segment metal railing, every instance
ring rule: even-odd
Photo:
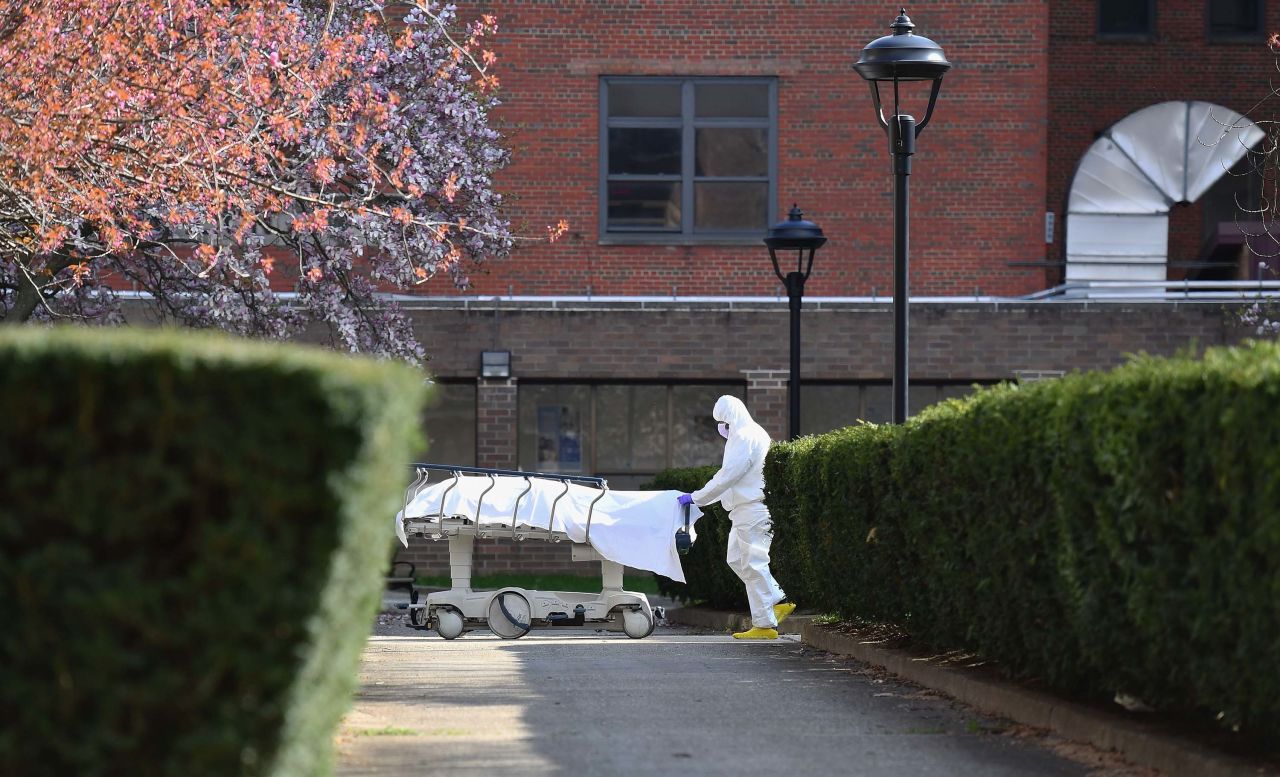
[[[1019,298],[1028,301],[1050,301],[1058,299],[1121,300],[1200,300],[1205,301],[1228,300],[1242,300],[1280,296],[1280,280],[1155,280],[1151,281],[1129,280],[1092,280],[1066,282],[1049,289]]]

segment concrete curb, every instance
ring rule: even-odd
[[[691,607],[667,608],[666,613],[666,620],[671,623],[718,631],[744,631],[751,627],[750,616],[746,614],[714,610],[696,606]],[[801,634],[804,625],[811,622],[817,616],[809,615],[791,615],[780,625],[779,632],[785,634]]]
[[[994,678],[975,670],[931,663],[930,659],[876,646],[822,625],[806,623],[802,633],[802,640],[813,647],[881,667],[909,681],[943,693],[976,708],[1026,725],[1051,731],[1066,739],[1087,743],[1104,750],[1115,751],[1136,764],[1153,768],[1172,777],[1232,777],[1270,773],[1256,765],[1169,735],[1141,722],[1085,706]]]

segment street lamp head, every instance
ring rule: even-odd
[[[904,7],[892,26],[894,33],[874,40],[863,49],[854,69],[869,83],[878,120],[881,126],[892,133],[901,133],[902,127],[910,127],[911,140],[922,131],[931,119],[943,76],[952,67],[941,47],[930,39],[913,33],[914,26]],[[896,117],[894,130],[882,111],[879,82],[893,82],[893,117],[901,116],[899,101],[899,82],[926,81],[932,82],[928,104],[924,119],[917,125],[909,117],[905,126]]]
[[[795,272],[801,274],[801,283],[808,278],[811,271],[814,253],[827,241],[821,229],[815,222],[804,219],[802,211],[794,204],[786,220],[781,221],[770,228],[764,241],[769,250],[771,260],[777,276],[786,284],[787,280],[779,265],[777,251],[795,250],[797,254],[797,268]]]
[[[862,50],[860,59],[853,67],[867,81],[917,81],[938,80],[950,69],[951,65],[940,46],[930,39],[913,33],[914,26],[904,8],[891,27],[895,33],[875,39]]]

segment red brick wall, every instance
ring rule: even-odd
[[[436,305],[411,311],[417,333],[432,353],[431,370],[444,379],[474,376],[482,349],[488,347],[495,319],[502,320],[501,347],[512,351],[512,372],[519,380],[582,381],[672,380],[743,381],[754,371],[773,370],[779,383],[775,403],[784,403],[789,354],[787,303],[555,303],[493,300]],[[1193,344],[1204,347],[1235,341],[1242,331],[1231,323],[1240,302],[1083,302],[915,303],[910,310],[910,372],[912,381],[962,381],[1011,379],[1018,370],[1102,369],[1123,363],[1131,353],[1170,355]],[[803,315],[801,375],[804,380],[850,381],[887,380],[892,372],[892,307],[884,302],[806,304]],[[776,423],[785,425],[785,404],[775,407]]]
[[[598,244],[598,84],[601,75],[765,75],[779,78],[779,214],[796,201],[829,236],[806,291],[810,295],[888,294],[892,281],[891,171],[886,138],[874,120],[868,88],[851,68],[864,44],[888,32],[898,6],[868,0],[779,3],[772,0],[741,0],[731,3],[644,0],[620,3],[497,0],[471,8],[499,15],[501,30],[495,41],[506,104],[499,115],[511,131],[516,162],[503,177],[514,222],[533,235],[564,217],[571,232],[557,245],[524,246],[512,260],[473,275],[475,293],[602,294],[774,294],[779,287],[762,245],[642,247]],[[1008,268],[1007,261],[1043,259],[1048,10],[1044,0],[952,0],[931,3],[914,17],[918,32],[940,43],[956,67],[945,80],[935,119],[920,138],[913,177],[912,291],[923,294],[1020,294],[1041,288],[1042,271]],[[924,94],[907,107],[922,119]],[[451,293],[444,282],[426,291]]]
[[[516,451],[511,442],[517,419],[517,384],[515,379],[497,380],[479,379],[477,389],[477,409],[476,452],[477,466],[489,468],[514,470],[517,466]]]
[[[783,440],[788,439],[789,427],[789,369],[777,370],[760,369],[742,371],[747,380],[746,404],[755,421],[767,431],[772,439]]]
[[[1076,164],[1098,134],[1131,113],[1152,104],[1168,100],[1204,100],[1244,113],[1262,99],[1275,79],[1275,57],[1267,50],[1264,33],[1254,41],[1226,43],[1206,41],[1206,0],[1159,0],[1156,7],[1156,37],[1150,42],[1097,40],[1097,3],[1090,0],[1049,3],[1049,182],[1045,207],[1063,217]],[[1171,212],[1170,258],[1187,259],[1198,255],[1201,240],[1199,207]],[[1265,2],[1267,17],[1266,32],[1280,30],[1280,2]],[[1059,228],[1049,257],[1058,261],[1063,255],[1065,230]],[[1049,282],[1058,276],[1050,271]]]

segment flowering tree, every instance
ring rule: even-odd
[[[1267,94],[1246,114],[1264,134],[1263,140],[1246,153],[1247,166],[1239,175],[1255,177],[1258,184],[1258,199],[1256,203],[1238,201],[1240,228],[1244,236],[1247,249],[1257,259],[1260,278],[1265,274],[1275,278],[1280,267],[1280,226],[1275,222],[1280,211],[1280,119],[1274,118],[1266,109],[1274,107],[1275,98],[1280,97],[1280,86],[1272,83]],[[1272,336],[1280,334],[1280,311],[1273,300],[1260,300],[1245,306],[1239,313],[1239,321],[1259,336]],[[1267,46],[1277,58],[1276,67],[1280,70],[1280,33],[1274,33],[1267,39]]]
[[[377,0],[327,4],[306,0],[0,0],[0,312],[5,322],[57,319],[117,320],[119,290],[131,287],[148,292],[161,319],[246,334],[285,337],[309,320],[326,324],[336,344],[417,361],[424,355],[404,316],[379,292],[413,286],[444,272],[464,287],[469,266],[508,253],[513,240],[491,180],[509,157],[488,120],[497,85],[483,39],[497,28],[491,16],[460,26],[453,9],[418,0],[401,19],[388,20]]]

